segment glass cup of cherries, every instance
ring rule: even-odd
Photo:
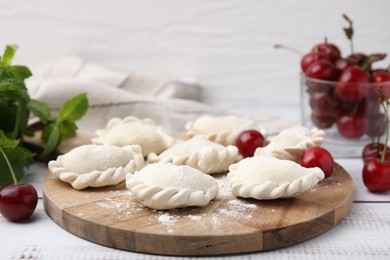
[[[378,101],[378,91],[381,90],[386,96],[390,96],[390,71],[383,69],[372,70],[362,67],[347,59],[339,58],[346,64],[344,69],[338,68],[336,64],[330,60],[322,59],[313,62],[301,75],[301,90],[302,120],[305,125],[315,127],[326,130],[328,139],[341,143],[356,143],[356,141],[366,142],[371,137],[375,137],[383,135],[387,127],[383,124],[385,116],[384,112]],[[327,46],[330,44],[325,43],[320,46]]]
[[[369,55],[365,53],[354,51],[353,36],[354,31],[352,19],[343,14],[349,25],[344,31],[351,44],[351,54],[343,57],[337,45],[325,41],[314,46],[311,51],[303,55],[301,59],[301,99],[302,123],[307,126],[324,129],[327,134],[324,143],[334,156],[358,156],[362,158],[364,163],[362,174],[362,181],[370,192],[390,192],[390,152],[389,141],[390,137],[389,118],[390,96],[390,66],[374,68],[374,63],[385,59],[387,54],[379,53]],[[282,45],[274,45],[278,48],[286,48],[296,52],[300,52]]]
[[[384,136],[389,123],[385,119],[386,115],[380,100],[384,96],[390,97],[390,66],[386,68],[374,68],[375,63],[386,58],[386,54],[378,53],[369,55],[361,52],[354,52],[352,37],[353,33],[352,21],[344,14],[345,19],[349,22],[349,27],[344,29],[345,33],[351,44],[351,54],[343,57],[338,46],[326,40],[314,46],[310,51],[301,57],[301,101],[302,121],[304,125],[324,129],[327,134],[326,140],[329,145],[343,147],[347,149],[366,144],[371,139]]]

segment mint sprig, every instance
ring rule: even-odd
[[[84,116],[88,109],[89,105],[86,93],[82,93],[66,101],[60,109],[57,117],[53,117],[47,104],[36,100],[31,100],[28,105],[28,107],[33,114],[36,115],[45,126],[42,131],[42,139],[46,144],[41,157],[44,157],[55,151],[62,140],[76,135],[77,127],[75,122]]]
[[[51,115],[49,107],[46,103],[36,100],[30,98],[24,81],[33,74],[26,66],[20,65],[12,65],[12,61],[18,48],[16,45],[7,45],[3,54],[0,59],[0,154],[0,187],[6,184],[15,182],[15,179],[20,180],[23,176],[25,167],[32,163],[34,154],[23,146],[23,137],[37,130],[33,127],[28,125],[28,120],[31,114],[35,115],[39,120],[40,130],[42,130],[42,139],[45,143],[45,147],[40,157],[43,158],[56,150],[62,140],[75,135],[77,130],[76,121],[82,118],[87,111],[89,106],[87,96],[85,93],[76,96],[65,102],[56,116]],[[10,169],[12,168],[15,174],[11,174]]]
[[[34,154],[28,150],[22,147],[19,140],[12,139],[7,137],[4,132],[0,128],[0,152],[2,156],[0,156],[0,165],[1,169],[0,176],[0,186],[11,183],[17,183],[21,178],[24,174],[24,170],[25,166],[33,162],[33,158]]]

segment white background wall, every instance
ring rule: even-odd
[[[386,52],[390,54],[390,0],[311,0],[265,0],[261,1],[249,0],[167,0],[163,1],[151,0],[71,0],[63,1],[41,0],[28,1],[16,0],[0,0],[0,30],[1,48],[7,44],[14,43],[20,46],[14,62],[33,67],[69,55],[74,55],[84,58],[88,61],[121,71],[128,71],[135,68],[169,73],[181,76],[193,76],[204,86],[203,101],[210,103],[220,103],[243,107],[260,107],[274,104],[295,105],[299,104],[299,56],[291,52],[273,49],[274,43],[282,43],[306,52],[327,36],[330,41],[338,44],[344,54],[349,54],[349,45],[341,28],[348,25],[340,15],[345,12],[353,19],[356,30],[355,41],[355,50],[369,52]],[[390,63],[390,57],[379,65],[386,66]]]

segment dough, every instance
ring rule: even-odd
[[[144,158],[142,154],[141,147],[138,145],[119,147],[114,146],[92,145],[85,145],[75,148],[63,155],[58,156],[57,159],[49,162],[48,166],[51,172],[57,176],[61,180],[71,184],[74,189],[83,189],[87,187],[98,187],[110,185],[115,185],[125,180],[126,174],[133,173],[144,166]]]
[[[260,200],[266,200],[280,198],[294,197],[315,185],[324,178],[324,173],[319,167],[309,168],[305,168],[292,161],[278,159],[271,156],[258,156],[244,159],[237,163],[230,166],[227,177],[229,181],[232,193],[237,197],[252,198]]]
[[[187,131],[187,136],[192,137],[197,135],[201,135],[212,141],[219,143],[226,146],[229,145],[234,145],[236,140],[238,136],[242,131],[250,129],[257,130],[262,133],[265,138],[266,134],[266,130],[257,124],[253,121],[245,118],[241,118],[236,116],[225,116],[217,117],[207,116],[203,116],[192,122],[188,122],[185,127]]]
[[[297,126],[286,129],[282,131],[275,137],[271,140],[267,146],[257,148],[254,154],[255,156],[268,155],[281,159],[291,160],[296,162],[300,161],[304,151],[311,147],[316,146],[320,146],[324,139],[325,133],[323,130],[319,130],[315,128],[310,129],[302,126]]]
[[[152,153],[148,156],[148,162],[170,162],[177,165],[187,165],[199,170],[200,171],[207,174],[226,172],[228,168],[238,157],[238,150],[236,146],[230,145],[226,147],[222,145],[198,136],[199,137],[194,137],[184,142],[181,142],[176,144],[159,155]]]
[[[181,208],[189,206],[204,206],[214,199],[218,193],[219,189],[218,183],[214,178],[188,166],[178,166],[171,163],[163,163],[161,162],[147,165],[143,169],[132,174],[126,175],[126,186],[133,194],[138,201],[145,206],[154,209],[166,210],[165,209]]]
[[[95,144],[109,145],[122,146],[135,144],[139,144],[142,148],[143,155],[146,157],[152,152],[158,154],[174,144],[175,140],[163,131],[162,127],[156,125],[152,119],[147,118],[142,120],[132,116],[130,116],[123,119],[115,118],[111,119],[107,124],[106,129],[102,130],[97,130],[96,133],[98,137],[91,140]]]

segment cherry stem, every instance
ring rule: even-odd
[[[328,40],[326,36],[324,39],[324,43],[327,44],[328,42]]]
[[[280,44],[276,44],[275,43],[274,48],[279,49],[286,49],[298,54],[303,56],[303,53],[300,51],[294,48],[290,47]]]
[[[13,181],[15,185],[19,183],[18,182],[16,178],[16,176],[11,165],[9,160],[7,156],[2,147],[0,147],[0,152],[4,158],[11,174]]]
[[[382,152],[381,159],[381,164],[385,163],[384,162],[385,157],[387,148],[387,146],[389,138],[389,127],[387,127],[386,131],[386,135],[385,144]],[[384,106],[385,118],[385,120],[383,121],[388,123],[389,119],[388,116],[388,112],[389,104],[388,100],[384,100],[385,104]]]
[[[381,88],[379,89],[378,90],[378,97],[379,95],[378,101],[384,110],[386,115],[386,116],[382,122],[380,127],[379,132],[380,133],[381,133],[385,126],[388,119],[386,119],[387,115],[386,108],[383,104],[384,100],[383,89]],[[376,144],[378,152],[379,155],[380,153],[379,146],[380,142],[380,138],[381,136],[382,135],[378,134],[377,138],[377,142]]]
[[[344,28],[344,30],[350,42],[351,53],[353,54],[354,52],[353,35],[354,32],[353,27],[353,22],[346,14],[342,14],[343,18],[348,22],[349,26],[348,28]]]

